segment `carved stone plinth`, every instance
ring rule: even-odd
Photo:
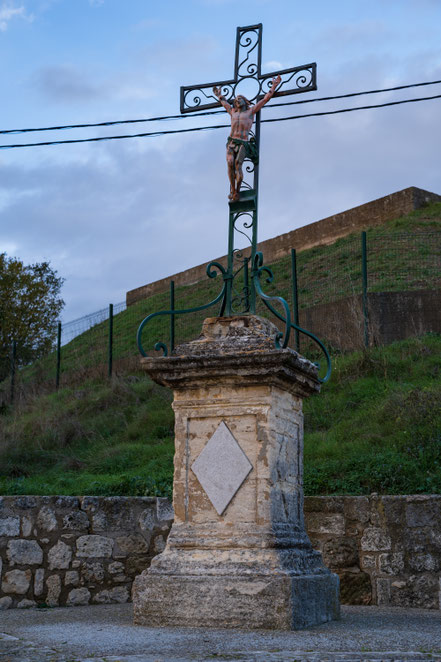
[[[303,444],[302,399],[319,390],[315,366],[289,349],[279,350],[274,347],[275,326],[256,316],[206,319],[199,340],[179,346],[172,357],[142,359],[144,368],[154,380],[173,389],[175,417],[174,502],[175,518],[165,549],[135,581],[133,593],[135,623],[153,626],[200,626],[250,628],[297,629],[339,618],[338,578],[324,566],[320,554],[313,550],[305,530],[303,515],[302,458]]]

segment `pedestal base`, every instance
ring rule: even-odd
[[[313,550],[304,526],[302,477],[303,449],[302,399],[319,390],[316,367],[290,349],[276,349],[274,340],[279,331],[266,320],[251,316],[205,319],[201,338],[176,348],[174,356],[158,359],[145,358],[142,365],[155,381],[173,388],[175,418],[174,503],[175,519],[165,549],[134,582],[133,596],[135,624],[167,626],[297,629],[319,624],[339,617],[338,580],[324,565],[320,554]]]
[[[223,627],[243,629],[269,629],[286,630],[299,629],[321,624],[339,617],[338,576],[332,574],[305,576],[240,576],[171,576],[149,575],[147,571],[136,579],[134,590],[134,620],[136,624],[159,627],[163,626],[186,627]]]

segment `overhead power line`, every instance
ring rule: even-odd
[[[199,117],[225,113],[224,109],[218,110],[199,112],[195,116],[187,115],[172,115],[147,118],[142,118],[127,120],[121,120],[92,123],[71,124],[33,128],[16,129],[0,130],[0,134],[14,134],[60,130],[66,130],[82,128],[90,128],[150,122],[186,119],[193,117]],[[331,96],[278,103],[272,103],[265,107],[270,108],[277,107],[342,99],[365,95],[375,94],[437,84],[441,84],[441,80],[437,80],[377,89]]]
[[[22,144],[0,145],[0,149],[7,149],[65,144],[82,143],[145,137],[154,137],[173,134],[212,130],[222,128],[229,128],[231,125],[224,124],[202,127],[196,127],[185,129],[178,129],[135,134],[108,136],[92,138],[63,140],[55,141],[50,141]],[[279,118],[262,119],[262,122],[274,122],[306,118],[311,117],[333,115],[356,111],[380,108],[441,98],[441,94],[432,96],[402,100],[370,105],[354,107],[331,111],[327,111],[297,115]]]

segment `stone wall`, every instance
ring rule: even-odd
[[[322,552],[325,564],[340,576],[342,604],[358,604],[441,609],[441,495],[391,496],[372,495],[368,497],[310,497],[305,499],[305,514],[307,531],[314,547]]]
[[[99,603],[125,602],[130,600],[132,580],[149,565],[152,557],[162,550],[172,522],[172,509],[167,499],[118,497],[68,497],[0,496],[0,608],[41,606],[69,606]]]
[[[51,497],[12,496],[0,498],[0,608],[36,606],[45,604],[52,606],[121,602],[129,600],[133,578],[149,565],[152,557],[163,549],[172,521],[172,508],[166,499],[119,497]],[[314,547],[322,552],[326,564],[341,577],[341,603],[402,606],[441,609],[441,495],[393,496],[373,496],[367,497],[305,497],[306,527]]]
[[[403,190],[326,218],[259,243],[257,249],[263,252],[266,266],[289,254],[292,248],[301,251],[315,246],[331,244],[338,239],[354,232],[359,232],[368,228],[377,226],[400,217],[431,202],[441,201],[441,196],[415,187],[410,187]],[[168,291],[170,284],[170,280],[174,280],[176,286],[190,285],[205,279],[207,262],[184,271],[134,289],[126,293],[126,302],[128,306],[160,292]],[[226,255],[215,260],[226,266]]]

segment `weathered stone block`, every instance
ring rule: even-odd
[[[72,558],[72,549],[62,541],[58,541],[49,551],[48,554],[49,570],[60,569],[64,569],[68,568]]]
[[[28,510],[36,507],[37,505],[37,498],[33,496],[20,496],[15,499],[15,506],[19,509],[24,510]]]
[[[9,541],[6,554],[11,566],[16,565],[41,565],[43,558],[43,551],[37,542],[33,540],[18,539]]]
[[[414,607],[430,609],[439,609],[439,582],[436,576],[428,574],[422,575],[413,575],[404,579],[404,585],[398,585],[394,582],[391,587],[390,604],[399,607]]]
[[[90,591],[86,588],[78,588],[70,591],[67,598],[66,602],[67,606],[80,606],[89,604],[90,596],[91,596]]]
[[[2,583],[2,590],[4,593],[25,594],[29,588],[32,575],[31,570],[13,570],[5,573]]]
[[[376,580],[376,602],[378,606],[385,606],[389,605],[391,597],[391,580],[384,578],[380,578]]]
[[[70,585],[74,586],[78,586],[79,582],[79,574],[76,570],[71,570],[66,572],[64,580],[65,587]]]
[[[0,611],[2,610],[6,610],[10,608],[13,602],[12,598],[9,596],[5,596],[1,598],[0,599]]]
[[[304,512],[343,513],[344,507],[344,499],[341,497],[332,497],[311,496],[305,497],[304,506]]]
[[[124,564],[120,562],[116,561],[113,562],[108,565],[108,570],[109,574],[115,574],[119,573],[124,572],[125,568]]]
[[[90,525],[88,515],[83,511],[75,510],[68,513],[63,517],[63,529],[66,530],[83,531],[87,531]]]
[[[53,510],[47,506],[43,506],[40,510],[37,517],[37,526],[44,531],[49,532],[54,531],[57,527],[57,520],[55,514]]]
[[[361,547],[362,551],[387,551],[391,549],[391,541],[390,537],[385,530],[375,527],[367,527],[361,539]]]
[[[157,498],[156,509],[157,519],[161,522],[171,522],[174,518],[174,512],[172,503],[166,498],[159,497]]]
[[[10,537],[15,536],[20,536],[20,521],[19,517],[10,517],[6,517],[0,518],[0,536]]]
[[[34,600],[24,599],[17,603],[16,608],[21,609],[32,608],[37,606],[36,602]]]
[[[21,523],[22,531],[22,535],[23,537],[27,537],[31,536],[33,523],[32,519],[26,516],[23,516],[22,519]]]
[[[365,524],[369,521],[370,511],[370,506],[368,497],[345,497],[343,501],[345,520],[355,521],[358,523]]]
[[[92,601],[99,604],[120,603],[126,603],[129,598],[129,592],[127,587],[114,587],[116,588],[101,591],[93,597]]]
[[[404,570],[404,555],[401,553],[383,553],[379,554],[378,567],[380,572],[385,574],[392,575],[400,575]]]
[[[45,571],[43,568],[39,568],[35,571],[34,582],[34,596],[38,596],[42,595],[44,588],[44,577]]]
[[[81,576],[84,583],[89,584],[102,583],[105,576],[105,572],[103,564],[98,562],[84,562],[81,569]]]
[[[324,543],[323,548],[323,559],[326,566],[334,568],[345,568],[358,565],[359,563],[358,550],[356,541],[350,538],[335,538]]]
[[[78,538],[76,543],[77,549],[77,555],[80,557],[111,557],[113,551],[114,543],[113,539],[97,535],[86,535]]]
[[[59,575],[50,575],[46,580],[47,591],[46,602],[49,607],[54,607],[59,605],[59,599],[61,591],[61,579]]]
[[[436,572],[440,569],[441,559],[437,557],[432,554],[427,553],[425,554],[413,554],[409,556],[408,562],[411,569],[417,572]]]
[[[305,514],[306,528],[313,534],[331,534],[335,536],[343,536],[345,532],[345,522],[343,514],[338,513],[336,514],[332,514],[317,512],[310,512]]]
[[[156,513],[150,508],[142,511],[138,519],[138,524],[141,530],[144,534],[150,535],[154,528],[157,523]]]
[[[135,580],[133,597],[135,623],[152,626],[187,626],[192,621],[200,627],[225,627],[249,629],[259,628],[288,630],[306,628],[311,622],[322,623],[338,617],[338,578],[332,574],[333,592],[329,591],[329,578],[324,576],[276,577],[267,576],[257,577],[240,577],[235,576],[210,578],[199,576],[153,576],[145,584],[139,577]]]
[[[407,497],[406,502],[406,522],[409,527],[419,527],[428,526],[441,528],[441,497],[433,495],[417,495]]]
[[[363,554],[361,557],[361,567],[366,570],[372,570],[376,569],[377,565],[377,555],[369,554]]]
[[[118,537],[116,540],[116,544],[114,548],[113,556],[116,558],[121,557],[125,557],[131,555],[137,555],[146,554],[148,551],[148,545],[143,537],[139,534],[135,534],[131,535],[127,535],[123,537]]]

